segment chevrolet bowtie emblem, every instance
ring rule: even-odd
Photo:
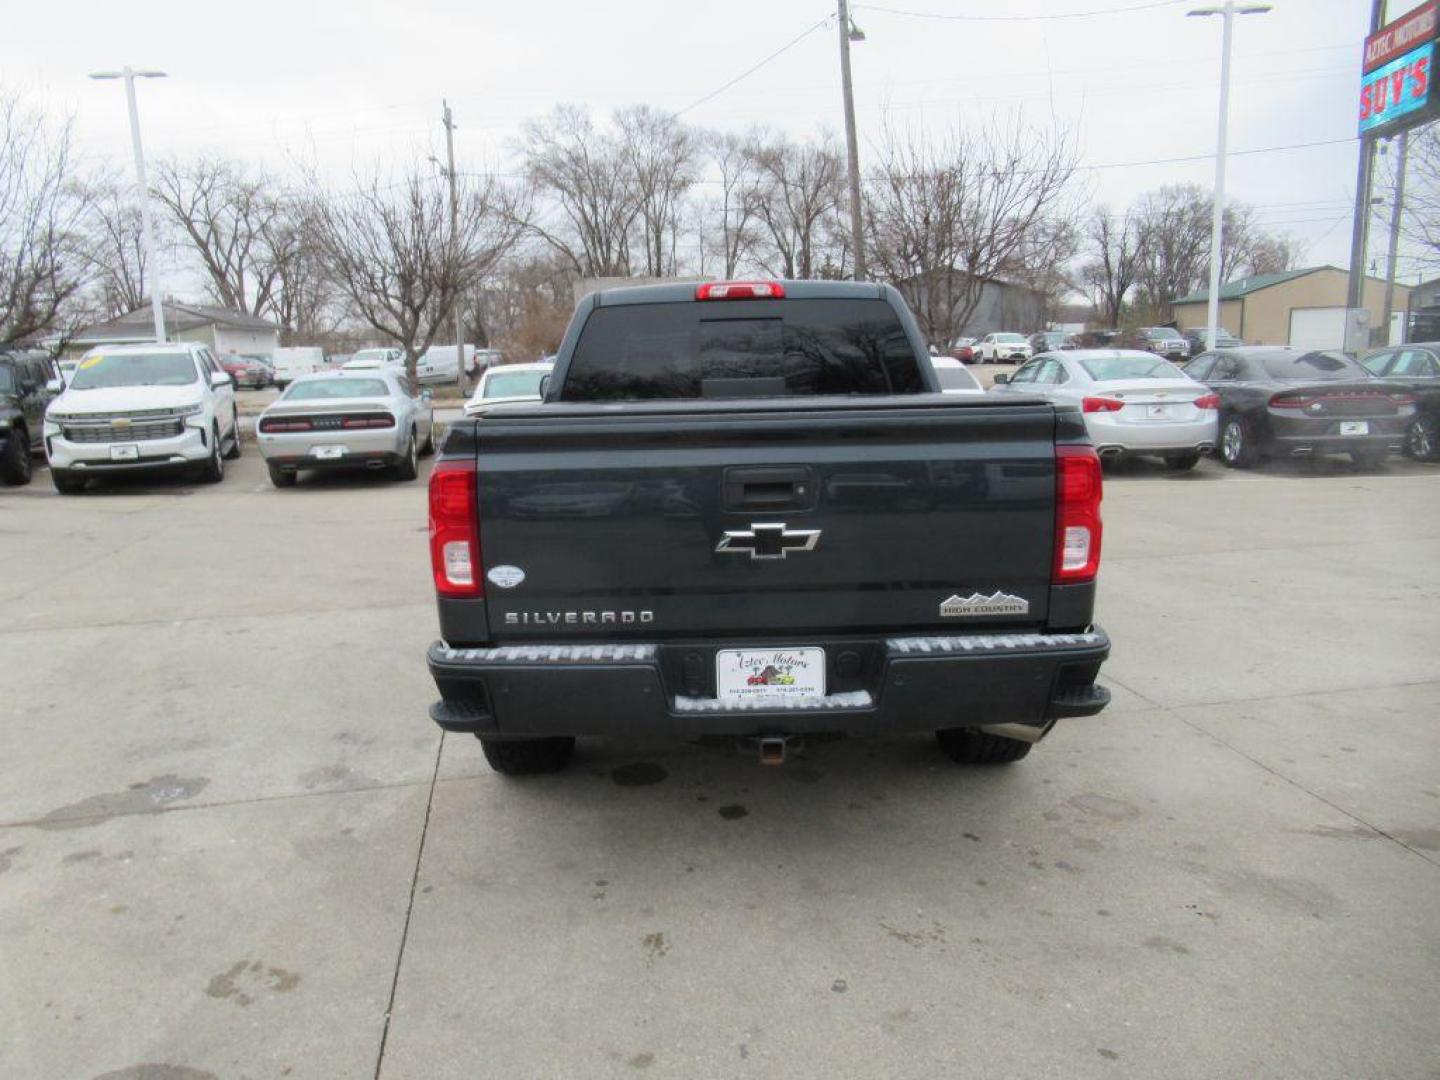
[[[810,551],[814,549],[821,534],[820,530],[790,530],[785,523],[753,523],[748,530],[726,531],[714,550],[718,553],[747,554],[753,559],[785,559],[790,552]]]

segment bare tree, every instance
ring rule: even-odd
[[[1097,206],[1092,210],[1084,232],[1084,250],[1089,257],[1080,267],[1078,273],[1079,283],[1107,327],[1119,327],[1128,294],[1136,282],[1138,253],[1137,223],[1129,210],[1117,217],[1107,206]]]
[[[614,117],[622,151],[634,184],[638,216],[645,247],[645,272],[650,276],[674,275],[676,261],[673,239],[678,227],[680,203],[697,179],[699,139],[672,114],[660,112],[645,104],[618,110]],[[672,241],[667,261],[666,241]]]
[[[869,178],[866,217],[874,261],[905,296],[933,341],[951,341],[964,327],[980,303],[987,280],[1035,262],[1069,235],[1063,227],[1067,196],[1076,167],[1073,138],[1061,128],[1035,129],[1015,119],[975,129],[956,127],[936,141],[886,123]]]
[[[0,92],[0,343],[16,342],[35,335],[65,328],[67,312],[78,300],[92,269],[86,230],[89,195],[84,184],[75,178],[78,169],[69,119],[56,125],[23,104],[19,96]]]
[[[91,233],[89,249],[92,271],[100,290],[99,299],[107,317],[113,318],[138,309],[146,303],[146,257],[141,214],[132,191],[111,184],[96,188],[90,210]]]
[[[640,210],[633,166],[615,136],[596,130],[586,110],[569,105],[557,107],[546,119],[526,123],[520,145],[529,178],[540,193],[553,200],[564,225],[555,228],[537,219],[529,223],[530,228],[573,266],[576,274],[583,277],[627,276],[631,273],[630,232]]]
[[[1440,266],[1440,125],[1430,124],[1408,132],[1407,164],[1401,232],[1406,241],[1417,249],[1416,266],[1427,269]],[[1381,179],[1375,190],[1388,193],[1393,192],[1395,181],[1395,154],[1388,152],[1381,159]]]
[[[294,192],[285,198],[280,212],[266,224],[262,238],[266,267],[274,272],[267,313],[282,326],[287,343],[307,343],[330,334],[337,329],[340,319],[337,293],[324,268],[308,233],[308,225],[316,212],[308,196]]]
[[[161,162],[154,190],[202,266],[212,298],[225,307],[255,315],[264,314],[271,306],[279,276],[268,240],[284,210],[276,182],[238,162],[206,156],[189,163]]]
[[[714,234],[722,267],[722,278],[733,279],[740,266],[750,255],[756,242],[757,216],[759,197],[759,172],[756,164],[759,136],[753,133],[744,137],[729,133],[710,133],[705,140],[709,161],[718,172],[718,196],[707,204],[705,217],[714,222]]]
[[[416,361],[451,319],[458,299],[478,286],[516,242],[525,227],[526,211],[517,193],[493,180],[460,178],[458,230],[452,237],[448,191],[429,173],[412,169],[394,181],[377,173],[357,180],[357,191],[343,194],[323,193],[315,180],[307,234],[322,265],[358,319],[405,351],[408,376],[414,385]]]
[[[835,216],[842,202],[843,169],[841,156],[828,134],[814,142],[795,143],[782,136],[752,144],[749,153],[759,180],[754,212],[763,227],[764,243],[756,245],[755,257],[768,273],[788,278],[813,278],[826,255],[826,221]]]

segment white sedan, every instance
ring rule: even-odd
[[[997,332],[985,335],[973,347],[976,361],[982,363],[1015,360],[1029,360],[1032,354],[1031,346],[1025,337],[1017,333]]]
[[[960,361],[947,357],[931,357],[931,364],[935,371],[942,392],[946,394],[963,395],[983,395],[985,391],[973,374]]]
[[[1203,453],[1213,450],[1217,439],[1219,398],[1205,385],[1192,379],[1173,365],[1151,353],[1134,350],[1069,350],[1038,356],[1009,377],[998,375],[992,393],[1041,396],[1058,405],[1070,405],[1080,408],[1090,436],[1102,460],[1128,455],[1152,455],[1162,457],[1171,468],[1182,470],[1193,468]]]
[[[413,395],[406,389],[404,377],[392,370],[363,370],[320,373],[299,377],[258,417],[257,440],[275,487],[293,486],[300,471],[341,468],[388,470],[399,480],[414,480],[418,474],[418,458],[434,450],[434,419],[429,391]]]
[[[553,374],[554,368],[552,363],[530,363],[526,364],[503,364],[486,368],[472,396],[465,404],[464,411],[467,416],[474,416],[493,405],[517,402],[537,402],[542,399],[541,382],[547,376]]]

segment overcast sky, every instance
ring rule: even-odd
[[[56,112],[74,112],[81,147],[130,173],[125,108],[120,84],[88,81],[86,72],[127,64],[164,69],[170,78],[140,84],[146,154],[159,157],[211,149],[283,170],[303,158],[342,182],[352,166],[443,153],[440,100],[448,96],[457,120],[457,156],[461,170],[507,167],[520,123],[561,103],[586,104],[598,113],[639,101],[679,112],[696,125],[740,130],[759,122],[798,135],[842,128],[834,2],[823,0],[512,2],[254,0],[241,6],[153,0],[126,5],[72,0],[65,3],[9,5],[0,42],[0,79]],[[883,112],[932,131],[1018,108],[1042,123],[1053,113],[1076,130],[1085,179],[1097,198],[1118,207],[1145,190],[1167,183],[1212,181],[1221,21],[1184,16],[1195,0],[1082,18],[1053,16],[1143,4],[1142,0],[879,0],[853,5],[853,17],[868,38],[852,50],[863,165]],[[1257,206],[1262,223],[1307,243],[1306,263],[1347,264],[1360,56],[1370,5],[1364,0],[1276,0],[1273,12],[1236,20],[1230,134],[1229,195]],[[703,98],[797,37],[801,40],[734,86],[696,106]],[[1391,18],[1419,0],[1391,0]],[[1371,258],[1383,256],[1383,238],[1372,235]],[[1322,145],[1260,153],[1244,152],[1313,143]]]

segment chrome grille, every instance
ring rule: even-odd
[[[111,418],[97,422],[67,423],[63,426],[64,436],[69,441],[80,443],[101,443],[147,441],[178,436],[183,432],[183,418],[169,417],[116,424]]]

